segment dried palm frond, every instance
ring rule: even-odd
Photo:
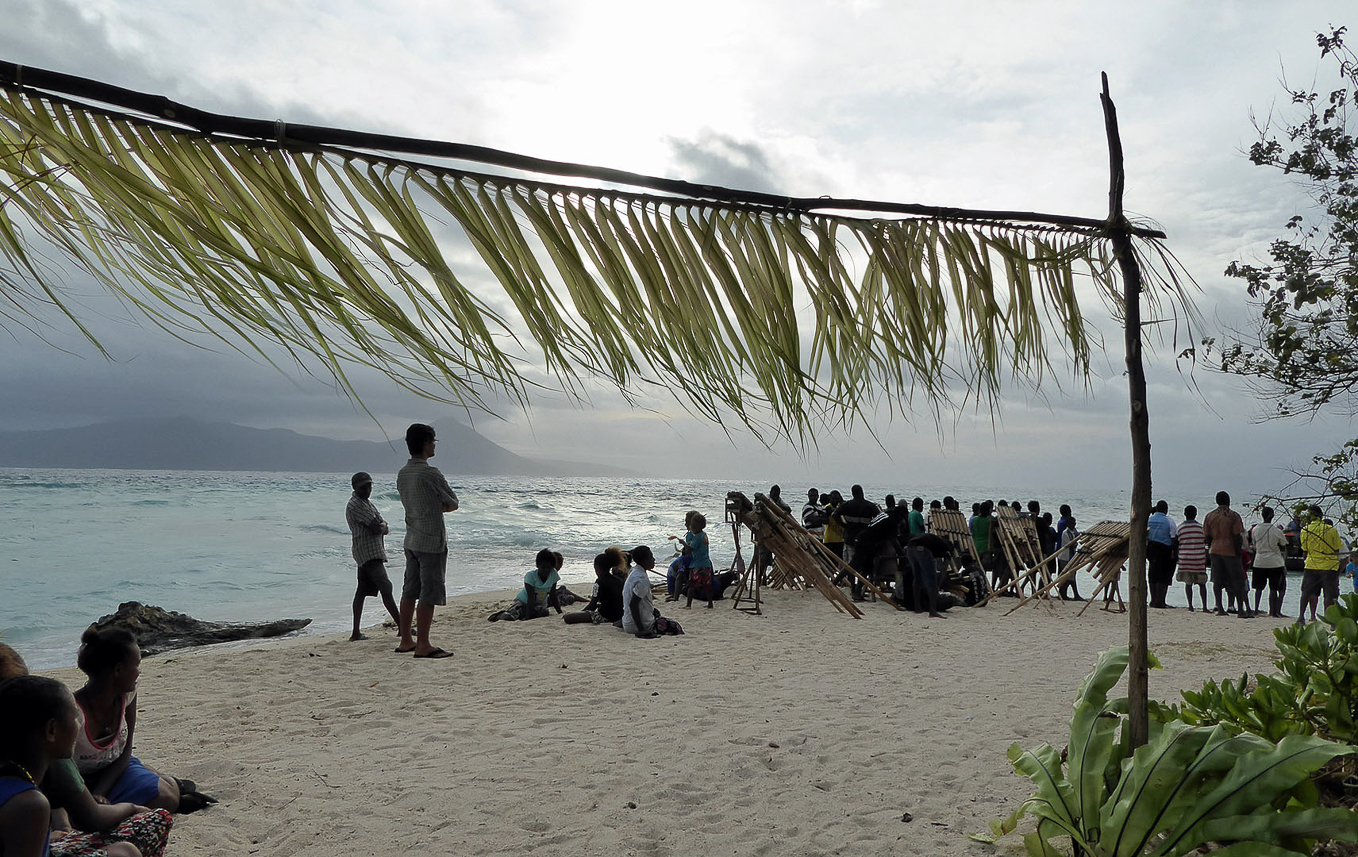
[[[1083,276],[1116,308],[1111,255],[1097,220],[826,200],[796,200],[555,164],[469,147],[382,138],[355,146],[298,139],[299,128],[279,125],[272,140],[222,132],[232,120],[89,81],[57,93],[34,82],[80,80],[0,63],[0,324],[29,324],[52,306],[82,324],[62,281],[41,258],[48,244],[158,326],[181,337],[205,331],[268,360],[265,343],[277,342],[298,361],[314,357],[352,394],[346,372],[356,365],[374,367],[419,394],[470,405],[503,396],[526,403],[536,386],[549,383],[577,396],[595,376],[628,393],[653,382],[708,419],[802,440],[816,421],[844,422],[880,404],[904,413],[917,394],[935,406],[958,394],[989,405],[1007,379],[1035,385],[1052,372],[1054,347],[1081,380],[1088,371],[1092,341],[1076,294]],[[1151,257],[1166,258],[1156,232],[1140,231]],[[1176,306],[1189,306],[1176,281],[1167,292]],[[461,165],[472,158],[494,165],[498,173]],[[91,92],[117,109],[70,97]],[[365,138],[336,130],[332,139]]]

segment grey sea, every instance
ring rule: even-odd
[[[350,494],[347,474],[230,472],[0,469],[0,635],[38,669],[73,665],[80,631],[125,601],[135,600],[214,621],[249,621],[301,617],[315,620],[305,633],[336,633],[348,628],[355,575],[343,510]],[[714,564],[723,568],[733,558],[732,529],[720,522],[727,491],[766,491],[769,485],[727,481],[596,478],[450,477],[463,508],[447,516],[450,534],[449,595],[516,589],[539,548],[557,549],[567,558],[562,579],[588,595],[592,557],[608,545],[649,544],[660,559],[673,553],[669,537],[682,534],[685,511],[696,508],[708,517]],[[933,486],[881,485],[863,482],[869,498],[956,495],[965,508],[979,498],[1038,499],[1046,511],[1069,502],[1083,527],[1101,520],[1127,520],[1127,492],[1119,490],[1032,493],[1019,486]],[[393,474],[375,474],[373,500],[392,526],[387,541],[394,579],[399,581],[403,516]],[[799,509],[808,485],[782,482],[784,497]],[[1210,493],[1198,498],[1166,497],[1176,514],[1187,502],[1209,509]],[[376,624],[385,615],[378,600],[369,598],[365,624]],[[1183,604],[1182,587],[1174,586],[1170,602]],[[1289,608],[1294,608],[1296,582],[1289,585]],[[845,485],[816,485],[848,492]]]

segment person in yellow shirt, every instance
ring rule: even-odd
[[[1305,557],[1305,567],[1301,590],[1301,603],[1297,624],[1304,624],[1306,612],[1309,606],[1312,621],[1316,621],[1318,597],[1323,590],[1325,609],[1338,601],[1340,562],[1339,555],[1343,548],[1343,543],[1336,529],[1323,519],[1323,512],[1319,506],[1313,504],[1309,509],[1309,520],[1300,533],[1301,544]]]
[[[826,517],[824,526],[823,543],[837,556],[842,558],[844,550],[844,536],[841,524],[831,514],[843,501],[842,496],[838,490],[832,490],[826,499],[825,507]]]

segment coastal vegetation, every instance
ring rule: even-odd
[[[1235,732],[1250,732],[1275,742],[1289,735],[1312,735],[1343,743],[1358,743],[1358,594],[1347,594],[1325,611],[1320,621],[1303,625],[1293,624],[1274,630],[1278,654],[1275,673],[1241,676],[1240,680],[1207,681],[1199,691],[1184,691],[1182,704],[1153,705],[1153,714],[1163,721],[1180,720],[1196,725],[1222,725]]]
[[[1309,86],[1285,87],[1295,114],[1276,124],[1271,114],[1257,125],[1261,137],[1249,149],[1250,162],[1291,176],[1314,203],[1310,213],[1293,215],[1285,225],[1285,234],[1271,242],[1266,262],[1232,261],[1225,274],[1244,280],[1253,306],[1253,327],[1220,344],[1208,339],[1204,344],[1218,350],[1222,370],[1249,379],[1256,391],[1273,402],[1273,416],[1313,415],[1326,410],[1350,417],[1358,410],[1358,136],[1352,125],[1358,102],[1358,57],[1345,43],[1346,27],[1335,27],[1316,36],[1321,58],[1327,65]],[[1340,501],[1344,523],[1358,527],[1358,440],[1351,440],[1335,451],[1319,454],[1277,501],[1287,505],[1316,499]]]
[[[1103,652],[1079,690],[1070,724],[1069,745],[1061,751],[1046,743],[1028,751],[1013,743],[1007,755],[1016,771],[1032,780],[1038,790],[1007,818],[992,823],[990,834],[972,837],[989,842],[1015,831],[1025,816],[1032,816],[1037,825],[1023,837],[1029,857],[1056,857],[1059,839],[1067,838],[1076,857],[1126,855],[1176,857],[1216,843],[1225,844],[1213,854],[1308,855],[1315,840],[1358,840],[1358,815],[1347,809],[1318,806],[1318,793],[1309,776],[1333,760],[1358,748],[1309,735],[1289,734],[1275,742],[1221,725],[1199,725],[1178,719],[1152,721],[1148,743],[1136,748],[1128,738],[1128,699],[1107,696],[1128,667],[1128,649],[1116,648]]]

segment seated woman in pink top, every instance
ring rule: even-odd
[[[152,808],[161,808],[174,812],[179,808],[180,790],[178,782],[143,765],[132,753],[136,721],[136,700],[141,658],[140,650],[132,634],[122,629],[97,630],[91,627],[82,636],[76,665],[89,677],[87,683],[74,694],[79,710],[79,728],[73,757],[91,793],[115,803],[128,802]]]

